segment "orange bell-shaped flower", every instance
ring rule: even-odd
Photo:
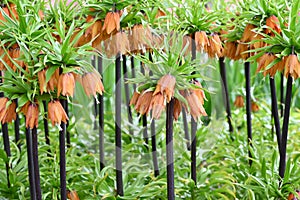
[[[39,108],[38,104],[34,102],[28,102],[21,108],[21,112],[25,115],[26,119],[26,128],[34,129],[32,128],[37,127],[38,127]]]
[[[195,33],[195,41],[198,52],[199,50],[203,50],[204,48],[208,48],[208,46],[210,46],[209,40],[205,31],[199,31]]]
[[[269,35],[273,36],[275,35],[270,29],[272,29],[278,33],[279,35],[281,32],[281,30],[279,21],[277,17],[273,15],[271,16],[270,17],[266,19],[266,25],[271,28],[269,29],[265,29],[265,33],[267,34],[271,34]]]
[[[255,102],[251,102],[251,111],[255,112],[259,111],[259,107],[257,103]]]
[[[223,57],[223,51],[224,51],[223,49],[222,42],[218,34],[213,34],[209,39],[209,46],[207,45],[205,50],[206,50],[207,54],[208,52],[209,57],[213,58],[217,56],[218,57]]]
[[[157,119],[159,119],[163,110],[164,110],[165,106],[164,98],[163,94],[159,92],[160,93],[155,94],[152,98],[150,104],[149,110],[153,109],[152,110],[152,118]]]
[[[102,83],[100,74],[95,70],[94,71],[87,73],[82,76],[82,85],[86,94],[86,95],[90,97],[92,94],[97,100],[97,94],[98,92],[101,96],[104,89],[104,87]]]
[[[170,101],[174,94],[175,87],[176,81],[175,77],[169,74],[167,74],[160,78],[158,82],[155,90],[153,95],[155,95],[160,92],[161,93],[163,94],[167,101],[167,102],[171,102]]]
[[[238,95],[235,100],[234,105],[235,107],[239,108],[244,107],[244,100],[243,96],[239,95]]]
[[[174,120],[175,120],[177,121],[182,110],[182,106],[180,101],[179,100],[175,98],[174,101],[174,109],[173,114]]]
[[[299,77],[300,75],[300,63],[297,56],[298,55],[292,54],[288,56],[285,62],[284,69],[284,74],[287,78],[288,76],[289,75],[290,75],[295,79]]]
[[[58,100],[53,100],[48,103],[48,117],[52,124],[53,125],[57,125],[61,124],[61,122],[67,123],[68,118],[69,119],[66,113],[61,104]]]
[[[0,98],[0,121],[2,124],[7,123],[9,123],[16,119],[16,104],[17,103],[13,102],[7,106],[9,99],[5,97],[1,97],[3,98]]]
[[[68,190],[67,193],[67,198],[71,200],[80,200],[78,195],[76,191],[75,190],[73,191]]]
[[[188,92],[187,90],[185,97],[188,103],[190,109],[190,113],[194,119],[194,120],[198,120],[200,116],[207,116],[207,114],[200,99],[199,99],[197,95],[193,90],[189,90]]]
[[[57,96],[59,96],[61,94],[65,96],[72,97],[73,97],[74,93],[75,85],[75,78],[73,73],[71,72],[63,74],[62,74],[59,76],[57,92]]]
[[[116,12],[109,12],[107,13],[105,18],[104,23],[102,30],[107,32],[107,34],[111,34],[114,30],[119,31],[120,29],[120,18],[122,14],[121,10]]]
[[[142,115],[148,114],[150,110],[151,109],[149,109],[153,94],[152,90],[147,92],[143,92],[139,97],[135,106],[135,110]]]
[[[258,67],[256,71],[257,72],[258,72],[265,69],[266,67],[276,59],[275,55],[272,53],[266,53],[258,59]]]
[[[132,105],[136,105],[137,102],[139,98],[140,95],[141,94],[135,91],[130,101],[129,105],[131,106]]]

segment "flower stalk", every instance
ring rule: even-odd
[[[96,119],[99,113],[98,112],[98,104],[101,103],[96,101],[98,100],[99,102],[99,95],[96,96],[98,97],[94,99],[94,111],[93,113],[95,118]],[[96,58],[98,57],[94,56],[93,56],[91,60],[91,63],[94,68],[96,68]],[[94,130],[97,130],[97,122],[95,119],[94,123]]]
[[[289,75],[287,79],[286,95],[285,100],[285,106],[283,118],[282,134],[281,145],[280,157],[279,170],[279,176],[283,179],[285,174],[286,164],[286,150],[287,144],[288,130],[289,122],[290,110],[292,94],[292,87],[293,79],[291,75]]]
[[[69,114],[69,106],[67,101],[66,100],[64,109],[67,117],[66,128],[66,144],[69,149],[71,147],[70,134],[69,129],[68,131],[69,122],[68,118]]]
[[[18,114],[16,114],[16,118],[14,123],[15,135],[15,141],[20,151],[21,151],[20,135],[20,119]],[[18,101],[17,99],[13,102],[15,102],[17,108],[18,106]]]
[[[27,153],[28,166],[28,170],[29,182],[30,192],[31,200],[36,200],[36,194],[35,178],[34,167],[33,156],[32,139],[31,129],[30,128],[26,128],[25,134],[26,134]]]
[[[122,56],[123,60],[123,75],[124,83],[125,95],[125,99],[127,108],[127,112],[129,125],[129,132],[132,136],[133,135],[133,131],[131,127],[132,122],[133,124],[132,113],[131,108],[129,104],[130,103],[129,86],[127,82],[126,84],[126,82],[128,78],[127,71],[127,67],[126,62],[127,60],[125,55]]]
[[[167,102],[167,107],[166,126],[166,146],[167,166],[167,188],[168,200],[173,200],[175,199],[174,182],[174,170],[173,143],[173,115],[174,103],[174,99],[172,99],[168,104]]]
[[[131,56],[131,73],[132,73],[131,77],[134,78],[136,77],[135,73],[135,69],[134,58],[135,57]],[[134,91],[136,91],[136,85],[134,82],[133,87]]]
[[[224,61],[224,57],[220,57],[222,58],[219,58],[219,64],[221,77],[223,93],[223,97],[225,105],[227,116],[227,120],[229,128],[229,132],[231,133],[233,132],[233,128],[231,118],[231,111],[229,97],[227,81],[226,70],[225,62]]]
[[[187,150],[190,151],[191,149],[190,142],[189,129],[187,119],[186,111],[184,107],[182,107],[182,116],[184,128],[184,133],[186,142]]]
[[[148,146],[149,142],[148,135],[147,120],[147,116],[145,113],[142,117],[143,134],[144,139],[145,147],[148,151],[149,148]]]
[[[283,108],[284,102],[284,75],[285,74],[281,73],[280,84],[280,116],[283,117],[284,111],[284,106]]]
[[[142,117],[143,134],[143,135],[145,146],[145,147],[148,151],[149,148],[148,147],[149,142],[148,138],[147,125],[147,118],[146,114],[149,112],[147,110],[146,113],[143,114]],[[140,70],[142,74],[145,74],[145,71],[143,66],[143,62],[140,62]]]
[[[99,105],[99,145],[100,163],[100,167],[101,171],[105,166],[104,157],[104,102],[103,95],[98,94],[99,102],[100,102]],[[100,55],[98,58],[98,71],[100,74],[101,76],[103,73],[103,65],[102,58]]]
[[[274,119],[275,129],[277,139],[278,149],[280,153],[281,151],[281,133],[280,122],[278,112],[277,98],[276,94],[276,90],[274,77],[269,76],[271,77],[269,78],[270,82],[271,97],[272,103],[272,114]]]
[[[121,55],[118,53],[116,57],[115,78],[115,138],[116,164],[116,172],[117,190],[117,194],[121,196],[123,196],[124,192],[123,190],[122,165],[122,142],[121,115],[121,105],[122,101],[121,88],[121,84],[120,86],[119,82],[121,79]]]
[[[4,149],[8,158],[11,156],[10,145],[9,141],[8,124],[6,123],[2,124],[2,133],[3,137]],[[10,167],[8,159],[6,163],[5,162],[6,167],[7,181],[7,185],[9,189],[11,185],[10,183],[9,176],[9,171]]]
[[[39,168],[38,153],[38,142],[37,127],[34,127],[31,131],[32,143],[33,161],[34,173],[34,177],[36,193],[36,198],[37,200],[41,200],[42,199],[42,195],[40,183],[40,172]]]
[[[196,143],[197,138],[196,134],[197,128],[197,121],[196,121],[193,116],[191,119],[191,177],[195,184],[197,183],[196,165],[196,151],[197,141]],[[192,48],[191,53],[192,51],[192,58],[190,59],[195,60],[196,58],[196,47],[195,38],[195,34],[193,34],[192,37]],[[195,73],[194,71],[193,73]],[[192,112],[191,113],[192,115]]]
[[[10,145],[9,140],[8,127],[7,123],[1,123],[2,127],[2,133],[3,137],[4,149],[8,158],[9,157],[11,156]],[[5,162],[6,168],[7,180],[7,184],[8,188],[10,188],[9,171],[10,167],[8,161],[8,159],[6,163]],[[4,97],[4,93],[2,91],[0,94],[0,97]],[[0,78],[0,83],[4,82],[3,81],[3,80],[4,79]],[[3,72],[0,72],[2,77],[3,74]]]
[[[65,142],[66,130],[66,123],[63,121],[62,120],[60,125],[61,129],[59,133],[59,139],[60,157],[60,186],[61,200],[65,200],[67,199],[66,182],[66,154],[65,150],[66,146]],[[64,109],[66,108],[66,103],[67,103],[65,99],[63,99],[59,101]]]
[[[156,177],[160,175],[159,169],[157,155],[156,137],[155,120],[153,117],[153,110],[152,113],[152,119],[150,127],[151,129],[151,140],[152,156],[154,172],[154,176]],[[149,61],[152,62],[153,62],[153,60],[151,52],[149,52]],[[151,74],[153,74],[151,70],[150,73]],[[154,98],[153,97],[151,101],[153,101]]]
[[[48,119],[48,115],[47,113],[48,109],[46,101],[44,99],[43,103],[43,107],[45,112],[43,120],[44,126],[45,136],[45,140],[47,145],[50,145],[49,131],[48,122],[47,117]]]
[[[246,106],[247,124],[247,132],[249,148],[252,148],[252,130],[251,113],[251,90],[250,73],[250,62],[245,62],[244,66],[245,68],[245,69],[246,89]],[[248,151],[249,161],[250,167],[252,164],[252,160],[253,156],[251,153],[250,149]]]
[[[151,139],[152,153],[153,165],[154,171],[154,175],[155,177],[159,176],[160,172],[159,171],[157,155],[156,138],[156,136],[155,121],[156,120],[152,119],[151,126]]]

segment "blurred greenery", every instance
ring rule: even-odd
[[[222,101],[222,96],[218,66],[217,62],[209,63],[211,70],[207,70],[205,76],[213,81],[206,80],[207,88],[210,92],[211,104],[212,114],[210,123],[206,126],[201,125],[197,133],[197,186],[190,178],[190,153],[186,148],[183,129],[183,123],[181,117],[174,125],[175,190],[177,199],[285,199],[289,193],[299,188],[300,180],[299,158],[300,154],[299,141],[299,129],[298,125],[300,118],[297,101],[299,97],[298,82],[295,83],[293,101],[294,107],[291,115],[288,148],[288,158],[286,176],[282,183],[279,187],[278,165],[279,159],[275,134],[272,128],[268,80],[264,79],[252,69],[252,95],[261,109],[253,115],[253,164],[250,168],[248,161],[248,147],[246,137],[245,110],[234,108],[233,102],[237,94],[244,94],[243,64],[239,62],[234,63],[226,61],[228,82],[232,112],[232,119],[235,129],[232,142],[225,119],[225,110]],[[105,104],[105,125],[104,129],[105,137],[105,162],[106,166],[101,172],[99,161],[98,138],[98,130],[94,127],[98,118],[93,115],[94,101],[85,96],[80,85],[77,86],[74,102],[70,107],[71,115],[69,131],[71,132],[71,147],[67,151],[67,189],[76,191],[81,199],[166,199],[166,165],[165,124],[164,115],[156,122],[157,140],[157,150],[160,173],[159,177],[154,177],[152,162],[152,156],[145,146],[142,136],[142,127],[137,116],[132,124],[128,124],[126,107],[123,103],[122,121],[123,135],[123,159],[124,197],[116,196],[115,182],[114,131],[113,107],[114,87],[110,87],[114,74],[114,62],[110,60],[104,60],[104,83],[106,90],[104,94]],[[0,197],[6,199],[29,199],[29,185],[27,173],[27,157],[24,131],[24,119],[21,118],[21,140],[22,148],[20,152],[14,142],[14,135],[13,126],[9,125],[12,154],[8,161],[12,167],[9,172],[10,176],[11,188],[7,188],[5,165],[6,156],[3,150],[3,140],[0,140]],[[39,155],[41,183],[43,194],[43,199],[59,199],[59,164],[58,127],[50,127],[51,146],[46,145],[44,136],[42,123],[40,123],[38,131],[39,135]],[[130,135],[128,129],[130,125],[134,131],[134,135]],[[279,88],[280,76],[276,77],[277,88]],[[132,84],[130,85],[131,93],[133,90]]]
[[[175,191],[177,199],[239,199],[243,200],[268,199],[286,199],[288,195],[300,188],[300,151],[299,140],[300,102],[299,81],[295,81],[293,89],[292,110],[290,120],[286,174],[280,186],[278,172],[279,156],[276,138],[271,117],[269,81],[260,74],[255,74],[256,66],[252,63],[251,70],[251,99],[258,104],[260,109],[252,115],[253,119],[253,146],[250,150],[254,156],[252,166],[249,166],[245,108],[234,108],[233,103],[237,95],[245,96],[244,87],[245,83],[243,61],[234,62],[226,59],[226,65],[230,104],[232,109],[232,120],[235,131],[230,135],[225,118],[225,112],[220,80],[218,60],[208,59],[206,54],[198,54],[196,60],[201,68],[199,72],[206,93],[207,99],[204,106],[210,116],[198,124],[197,139],[197,185],[190,177],[190,153],[187,149],[186,142],[184,138],[183,121],[182,116],[174,124],[174,147]],[[105,199],[109,200],[118,199],[167,199],[165,125],[165,112],[156,123],[157,152],[160,175],[155,178],[153,170],[152,155],[144,142],[143,129],[139,117],[133,111],[133,124],[129,123],[127,117],[127,105],[122,103],[122,128],[124,197],[117,196],[116,190],[115,165],[115,154],[114,99],[115,65],[114,60],[104,59],[103,63],[104,105],[104,138],[105,168],[100,170],[99,156],[98,117],[94,115],[94,101],[86,96],[81,85],[76,85],[76,91],[73,101],[69,104],[70,112],[69,131],[71,135],[71,147],[67,149],[67,189],[76,191],[81,199]],[[9,125],[10,142],[12,155],[8,158],[4,151],[3,139],[0,139],[0,199],[30,199],[25,135],[24,118],[21,116],[21,152],[14,142],[14,130],[13,123]],[[45,143],[44,129],[41,117],[38,129],[39,139],[39,162],[43,199],[60,200],[59,163],[59,128],[50,126],[50,147]],[[178,19],[172,24],[167,23],[153,26],[170,26],[170,31],[175,26],[188,32],[192,32],[203,29],[211,32],[209,20],[217,17],[213,11],[208,18],[198,21],[203,13],[210,13],[205,9],[199,12],[198,7],[194,6],[190,13],[186,11],[186,7],[178,7],[176,14],[182,14],[182,24],[178,27]],[[47,19],[50,23],[56,21],[55,14],[60,15],[65,23],[72,23],[77,13],[70,4],[65,10],[49,9],[54,13]],[[145,7],[144,11],[154,24],[155,15],[145,8],[152,7],[149,0],[149,5],[140,5]],[[10,167],[9,174],[11,188],[7,188],[6,168],[5,164],[8,160]],[[278,98],[279,100],[281,75],[277,74],[275,78]],[[168,2],[173,8],[182,1],[174,0]],[[140,71],[140,61],[135,60],[136,72]],[[129,24],[126,20],[136,17],[131,15],[122,23]],[[195,5],[192,0],[187,0],[188,5]],[[129,135],[129,127],[134,131],[134,135]],[[223,12],[225,22],[229,16]],[[90,0],[91,5],[100,1]],[[134,87],[129,85],[131,95]],[[132,78],[132,73],[129,69],[128,76]],[[128,58],[127,63],[128,69],[131,63]],[[148,128],[151,120],[148,115]],[[263,0],[256,0],[262,3],[266,5]],[[85,1],[78,1],[80,6]],[[171,12],[166,7],[163,11]],[[125,1],[124,5],[133,2]],[[125,97],[123,88],[123,103]],[[80,18],[79,24],[84,23]],[[120,85],[127,81],[122,80]],[[192,121],[188,116],[188,122]]]

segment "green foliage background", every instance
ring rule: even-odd
[[[298,98],[298,82],[295,83],[293,101],[295,106],[291,116],[288,149],[288,158],[286,176],[280,189],[278,186],[279,177],[277,173],[279,158],[274,131],[272,127],[268,81],[252,72],[252,95],[260,107],[259,111],[253,114],[253,148],[254,158],[253,166],[249,168],[248,159],[248,149],[246,136],[245,109],[235,109],[232,104],[237,94],[243,94],[243,64],[238,62],[234,63],[226,62],[227,66],[229,88],[233,115],[232,119],[235,129],[233,136],[234,141],[230,140],[222,100],[218,63],[210,63],[211,69],[206,76],[213,81],[206,81],[208,90],[213,89],[210,94],[212,109],[211,122],[206,126],[202,125],[197,132],[197,186],[190,178],[190,153],[186,148],[182,122],[181,118],[174,125],[175,190],[177,199],[273,199],[284,198],[299,187],[299,129],[298,125],[300,117],[297,106]],[[113,79],[114,72],[113,67],[108,67],[104,70],[105,100],[105,150],[106,168],[100,171],[98,148],[98,130],[94,129],[97,121],[93,114],[94,101],[86,98],[80,85],[76,90],[69,130],[71,134],[71,147],[67,152],[67,185],[68,189],[77,191],[81,199],[166,199],[165,126],[164,115],[156,124],[159,168],[161,173],[159,177],[154,177],[151,155],[144,146],[141,126],[137,117],[134,120],[134,136],[129,135],[126,108],[123,103],[123,149],[124,185],[125,193],[124,197],[116,197],[115,184],[114,153],[114,131],[113,106],[114,88],[109,86]],[[12,156],[8,159],[11,165],[10,176],[12,187],[8,190],[6,183],[5,160],[7,159],[3,150],[3,141],[0,142],[0,196],[6,199],[29,199],[29,184],[28,186],[26,148],[24,132],[21,133],[22,152],[20,152],[15,144],[13,127],[10,125],[10,133]],[[46,146],[43,131],[43,127],[40,123],[39,130],[39,156],[43,199],[59,199],[59,161],[58,132],[57,127],[51,127],[51,146]],[[113,66],[113,62],[105,59],[105,66]],[[276,79],[278,85],[280,80]]]

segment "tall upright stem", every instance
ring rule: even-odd
[[[129,132],[132,136],[133,134],[133,132],[131,126],[133,122],[131,108],[129,104],[130,102],[129,87],[127,83],[126,82],[128,78],[127,72],[127,68],[126,57],[125,55],[121,56],[123,57],[123,75],[124,83],[125,95],[125,99],[127,108],[127,112],[129,125]]]
[[[131,70],[132,76],[131,74],[132,78],[133,78],[137,77],[135,75],[135,69],[134,58],[132,55],[131,60]],[[134,82],[133,86],[134,92],[136,89],[136,85]]]
[[[2,130],[4,146],[4,149],[8,158],[9,157],[11,156],[10,145],[9,140],[8,127],[7,123],[3,123],[5,124],[2,124]],[[9,176],[9,172],[10,166],[8,161],[4,164],[6,164],[6,169],[7,179],[7,183],[9,189],[11,185],[10,183]]]
[[[196,147],[197,143],[196,142],[197,138],[196,135],[197,127],[197,123],[192,116],[191,123],[191,177],[193,181],[194,179],[195,184],[197,183],[196,176],[197,178],[196,171]],[[193,34],[192,37],[192,60],[195,60],[196,58],[196,47],[195,38],[195,34]]]
[[[193,119],[195,118],[190,119],[192,120],[191,127],[191,136],[192,140],[191,149],[191,175],[192,181],[193,179],[195,183],[197,183],[196,166],[196,154],[197,138],[196,134],[197,128],[197,122]]]
[[[229,96],[228,90],[227,79],[226,72],[226,68],[224,60],[224,57],[220,57],[222,58],[219,58],[219,63],[221,78],[222,82],[223,96],[225,107],[226,107],[227,119],[229,127],[229,132],[231,133],[233,132],[233,128],[231,118],[231,112]]]
[[[98,114],[98,104],[96,99],[94,99],[94,113],[95,119],[97,118]],[[98,57],[94,56],[93,56],[91,60],[92,61],[91,63],[94,68],[96,68],[96,58]],[[95,120],[94,123],[94,130],[97,130],[97,124],[98,126],[97,121],[98,120]]]
[[[148,150],[148,146],[149,142],[148,138],[147,125],[147,116],[145,115],[142,116],[143,132],[143,136],[145,144],[146,149]],[[140,64],[140,69],[142,74],[145,74],[145,70],[144,69],[142,61]]]
[[[20,135],[20,119],[18,113],[16,115],[16,119],[14,123],[15,135],[15,141],[17,145],[19,150],[21,151]],[[16,98],[15,102],[17,107],[18,107],[18,101]]]
[[[283,108],[284,100],[284,75],[285,74],[281,73],[280,86],[280,113],[281,115],[279,116],[283,117],[284,111],[284,106]]]
[[[275,79],[272,77],[269,78],[270,82],[271,97],[272,103],[272,114],[274,118],[275,128],[279,152],[281,151],[281,135],[280,122],[278,113],[277,98],[276,94]]]
[[[68,131],[69,121],[69,119],[66,124],[66,143],[68,148],[72,147],[71,146],[70,136],[70,132]],[[69,106],[67,101],[65,101],[65,106],[64,108],[67,115],[69,118]]]
[[[142,116],[143,131],[143,136],[145,144],[145,146],[147,150],[149,149],[148,144],[149,144],[148,133],[147,120],[147,116],[145,115]]]
[[[279,174],[281,178],[284,178],[285,171],[286,165],[286,149],[287,145],[288,129],[289,124],[290,108],[291,101],[292,95],[292,88],[293,78],[289,75],[288,77],[286,91],[285,105],[283,122],[282,131],[282,135],[280,157],[279,170]]]
[[[59,136],[60,157],[60,186],[61,200],[65,200],[67,199],[66,186],[66,149],[65,141],[66,129],[66,125],[63,121],[60,126],[61,126],[61,128]],[[61,100],[61,103],[64,109],[66,110],[66,105],[67,107],[66,100]]]
[[[35,126],[32,130],[32,142],[33,160],[34,172],[36,193],[36,198],[37,200],[41,200],[42,198],[41,188],[40,183],[40,172],[39,168],[38,153],[38,140],[37,129]]]
[[[123,189],[122,167],[122,143],[121,116],[121,101],[122,103],[121,88],[120,82],[121,78],[121,67],[120,54],[118,54],[116,58],[116,64],[115,73],[116,71],[115,78],[115,132],[116,152],[116,172],[117,190],[117,194],[121,196],[124,194]]]
[[[172,99],[167,105],[166,133],[166,144],[167,168],[167,188],[168,200],[173,200],[175,199],[174,182],[174,166],[173,147],[173,117],[174,103],[174,99]]]
[[[49,145],[50,145],[49,130],[48,124],[47,115],[48,108],[45,100],[43,100],[43,106],[45,113],[43,120],[44,126],[45,136],[46,144]]]
[[[251,114],[251,88],[250,71],[250,64],[249,62],[245,62],[245,69],[246,87],[246,106],[247,124],[247,130],[248,140],[249,148],[253,148],[252,147],[252,131]],[[252,159],[253,157],[251,153],[250,149],[248,151],[249,159],[249,163],[251,167],[252,164]]]
[[[190,142],[189,129],[187,119],[186,112],[185,108],[182,108],[182,116],[184,128],[185,139],[186,141],[187,150],[190,151],[191,149]]]
[[[9,139],[8,127],[7,123],[3,123],[5,124],[2,124],[2,131],[3,137],[4,149],[6,153],[7,157],[10,157],[11,155]],[[9,175],[9,171],[10,167],[8,162],[6,162],[6,166],[7,182],[8,187],[9,189],[11,185],[10,184]],[[1,71],[0,83],[2,83],[3,79],[2,81],[3,72]],[[4,97],[4,93],[2,92],[0,92],[0,97]]]
[[[152,153],[153,163],[154,171],[154,175],[155,177],[159,176],[159,171],[157,155],[156,138],[156,136],[155,121],[156,120],[152,119],[150,127],[151,127],[151,139]],[[149,61],[152,62],[153,62],[153,60],[151,52],[149,52]],[[154,75],[153,74],[152,70],[151,72],[150,70],[150,76]]]
[[[155,121],[154,119],[153,119],[151,123],[151,137],[152,153],[153,164],[154,170],[154,174],[156,178],[159,174],[159,170],[157,156],[156,139]]]
[[[105,166],[104,157],[104,102],[103,95],[98,95],[99,103],[100,101],[99,108],[99,147],[100,163],[100,167],[101,171]],[[100,55],[98,58],[98,69],[99,73],[103,76],[103,63],[102,58]],[[103,82],[103,78],[102,76],[102,80]]]
[[[33,156],[32,141],[31,130],[28,128],[26,128],[26,134],[25,132],[26,138],[27,152],[28,168],[29,184],[31,200],[35,200],[37,199],[35,183],[35,177],[33,160]]]

